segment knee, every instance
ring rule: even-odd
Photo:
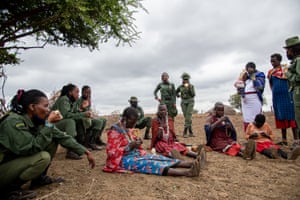
[[[49,165],[51,161],[51,156],[48,152],[44,151],[42,151],[39,153],[40,155],[39,154],[41,162],[42,163],[46,166],[45,167]]]

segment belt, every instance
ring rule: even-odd
[[[245,92],[245,94],[256,94],[258,92],[255,91],[251,91],[253,92]]]

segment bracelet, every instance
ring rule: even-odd
[[[54,125],[51,123],[47,121],[45,123],[46,128],[47,127],[52,128]]]

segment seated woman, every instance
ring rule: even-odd
[[[79,112],[76,105],[76,101],[79,97],[79,88],[75,85],[70,83],[63,86],[61,90],[61,93],[58,99],[56,100],[51,109],[54,110],[59,110],[63,118],[63,119],[55,123],[55,126],[62,131],[67,132],[65,133],[72,136],[75,138],[83,138],[77,136],[77,130],[83,130],[78,132],[81,133],[85,131],[83,124],[83,120],[92,118],[92,113],[90,110],[82,112]],[[66,159],[78,160],[82,158],[79,155],[69,149],[67,149]],[[91,141],[88,141],[87,144],[83,144],[88,148],[90,148],[93,150],[100,150],[102,149],[95,144],[95,140]],[[78,143],[84,143],[79,140]],[[95,134],[98,134],[96,130]]]
[[[247,140],[254,140],[256,143],[256,151],[270,158],[278,158],[278,156],[280,156],[285,159],[295,160],[299,155],[300,153],[300,147],[296,147],[289,155],[281,149],[278,145],[274,144],[273,139],[274,141],[274,135],[269,124],[265,122],[266,120],[265,116],[262,114],[256,114],[254,122],[249,124],[246,130],[245,136]]]
[[[148,154],[142,147],[142,140],[136,137],[133,133],[136,122],[137,122],[138,116],[136,109],[129,107],[123,111],[121,120],[117,123],[112,126],[108,132],[108,138],[106,148],[107,153],[107,157],[106,164],[103,171],[108,172],[135,172],[149,174],[161,175],[166,176],[186,176],[190,177],[199,176],[202,161],[200,156],[196,159],[192,161],[183,161],[175,159],[168,158],[160,155],[156,155]],[[175,168],[187,168],[184,170],[180,170]]]
[[[0,197],[6,199],[30,199],[36,196],[35,192],[24,191],[20,187],[28,181],[31,181],[31,188],[64,181],[62,178],[52,178],[47,175],[47,171],[56,152],[58,144],[63,146],[72,150],[80,155],[85,154],[92,168],[95,166],[95,161],[91,153],[84,147],[76,142],[74,138],[57,129],[53,124],[61,120],[60,112],[55,111],[49,112],[49,102],[47,96],[42,92],[38,90],[29,90],[27,91],[19,90],[17,95],[12,99],[10,112],[1,118],[0,131]]]
[[[178,152],[182,154],[191,157],[195,158],[197,157],[197,153],[188,150],[185,145],[181,143],[177,140],[174,127],[174,123],[172,118],[168,116],[167,106],[164,104],[160,104],[158,107],[157,117],[152,120],[152,139],[150,149],[155,148],[156,152],[163,154],[165,156],[170,157],[177,158],[181,155],[178,156]],[[205,153],[204,149],[200,148],[198,148],[199,155],[202,149],[202,154],[204,160],[205,158]]]
[[[207,142],[206,147],[208,151],[211,150],[224,153],[225,154],[233,156],[243,156],[243,158],[248,160],[255,158],[255,142],[250,140],[246,145],[243,152],[241,145],[237,143],[236,131],[228,116],[224,116],[224,105],[220,102],[216,102],[214,108],[214,112],[209,115],[206,120],[204,128],[205,130]]]

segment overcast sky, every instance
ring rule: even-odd
[[[115,111],[122,111],[128,104],[129,96],[137,96],[146,113],[155,113],[157,106],[153,93],[156,86],[161,80],[161,72],[169,72],[170,80],[177,87],[181,82],[181,73],[186,72],[191,75],[191,83],[196,87],[195,109],[205,112],[217,101],[221,101],[228,105],[229,96],[237,92],[232,85],[247,62],[252,61],[256,63],[257,69],[266,73],[271,67],[269,60],[270,55],[275,52],[283,55],[283,63],[288,63],[283,47],[285,39],[296,35],[300,36],[300,0],[294,0],[205,0],[146,0],[142,3],[149,13],[141,11],[135,15],[137,28],[141,32],[140,39],[131,46],[115,46],[116,40],[100,45],[100,51],[91,52],[87,49],[60,47],[48,45],[43,49],[33,49],[25,51],[20,55],[23,61],[20,65],[12,67],[6,67],[6,73],[8,77],[5,88],[5,93],[8,98],[12,97],[19,88],[29,89],[34,88],[39,89],[47,93],[61,89],[66,83],[73,83],[80,87],[86,84],[91,85],[94,108],[102,115],[109,114]],[[269,111],[271,104],[271,93],[267,83],[265,94],[268,105],[263,108]],[[181,113],[180,98],[176,102]]]

